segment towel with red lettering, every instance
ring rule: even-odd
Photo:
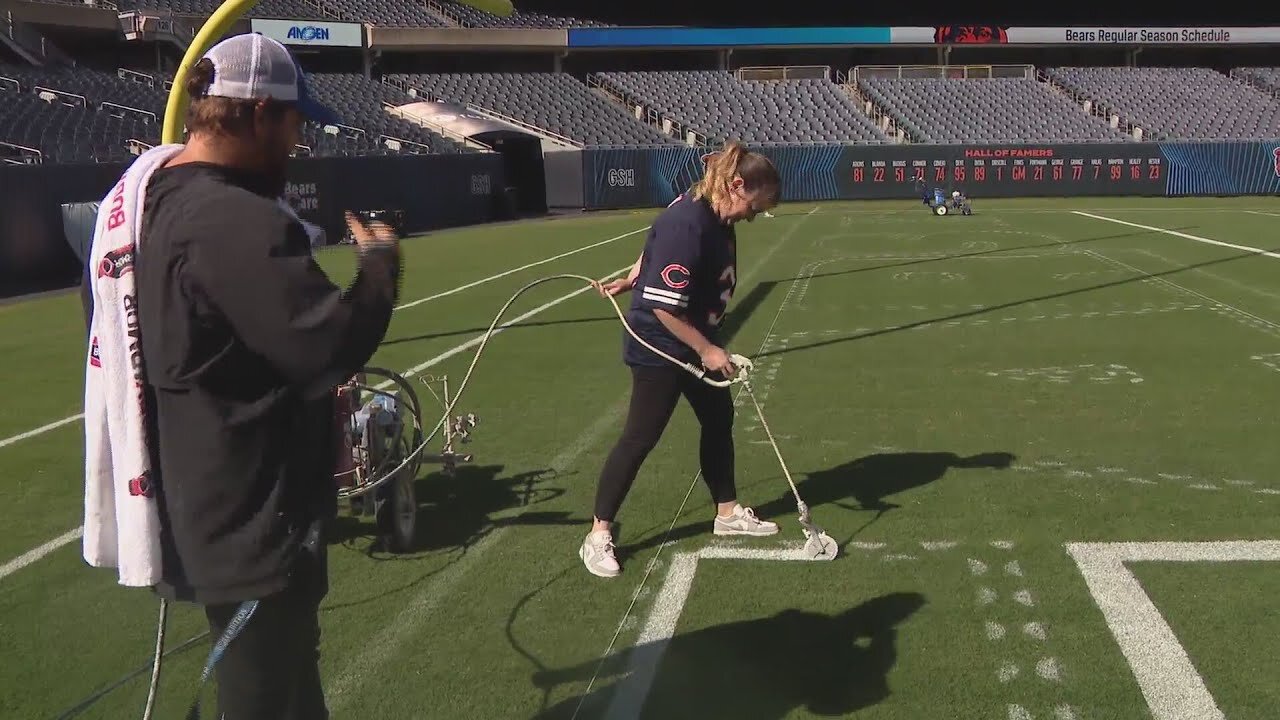
[[[89,259],[93,305],[85,383],[84,420],[86,446],[83,557],[90,566],[117,569],[121,586],[150,587],[160,582],[162,570],[159,514],[153,485],[145,427],[145,369],[143,365],[133,266],[140,243],[140,227],[146,191],[152,173],[183,149],[183,145],[169,144],[152,148],[137,158],[100,204]]]

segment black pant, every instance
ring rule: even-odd
[[[701,473],[715,503],[727,502],[736,499],[734,467],[734,446],[732,434],[734,411],[730,389],[710,386],[677,366],[662,367],[632,367],[632,392],[628,414],[623,432],[607,459],[600,475],[595,503],[595,518],[605,521],[613,521],[643,462],[659,441],[681,395],[687,399],[701,425],[700,456]]]
[[[218,720],[327,720],[328,716],[318,667],[320,635],[318,613],[320,604],[327,591],[326,551],[321,545],[301,552],[291,585],[284,590],[260,599],[254,614],[230,643],[214,670],[217,687]],[[210,604],[205,608],[211,631],[211,642],[216,642],[239,608],[240,603]]]

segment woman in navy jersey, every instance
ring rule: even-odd
[[[718,152],[704,158],[704,177],[663,211],[652,224],[643,251],[628,276],[597,286],[602,294],[615,295],[634,290],[626,320],[645,342],[682,361],[702,364],[711,376],[730,377],[736,372],[716,335],[737,284],[735,222],[752,219],[777,205],[781,178],[769,159],[730,141]],[[752,510],[738,503],[734,476],[733,405],[730,388],[712,387],[624,333],[624,360],[632,372],[632,392],[625,428],[606,461],[599,478],[592,526],[578,553],[590,573],[611,578],[622,571],[615,557],[611,526],[645,458],[657,444],[681,396],[688,401],[701,426],[700,467],[716,508],[713,530],[716,535],[770,536],[778,531],[777,524],[758,519]]]

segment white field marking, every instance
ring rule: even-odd
[[[1052,657],[1046,657],[1037,662],[1036,669],[1038,675],[1042,678],[1050,681],[1057,682],[1061,680],[1061,668],[1056,658]]]
[[[986,630],[988,639],[994,641],[1002,639],[1006,636],[1006,631],[1002,624],[992,621],[986,621]]]
[[[1255,541],[1161,542],[1091,542],[1066,544],[1066,550],[1076,563],[1111,632],[1130,666],[1155,720],[1202,720],[1225,718],[1184,649],[1159,611],[1125,562],[1243,562],[1280,562],[1280,540]]]
[[[892,279],[896,281],[921,280],[936,280],[940,282],[949,282],[968,279],[966,275],[962,273],[955,273],[947,271],[902,271],[893,274]]]
[[[571,256],[581,252],[603,246],[631,236],[649,229],[649,225],[617,236],[511,269],[482,279],[465,284],[449,290],[402,304],[396,307],[395,311],[409,308],[442,298],[447,297],[477,286],[535,267]]]
[[[1079,379],[1098,384],[1108,384],[1114,381],[1126,381],[1131,384],[1143,383],[1144,379],[1136,372],[1124,365],[1113,363],[1101,365],[1091,363],[1071,366],[1059,366],[1036,368],[1012,368],[995,371],[985,371],[987,377],[1004,378],[1015,381],[1042,380],[1057,384],[1069,384]]]
[[[958,541],[920,541],[921,547],[926,550],[933,551],[950,549],[958,545]]]
[[[452,593],[481,557],[506,536],[512,526],[508,524],[498,528],[483,537],[426,583],[395,618],[384,626],[378,634],[367,642],[353,660],[344,662],[341,675],[328,684],[327,695],[331,713],[339,713],[354,695],[351,691],[378,677],[388,677],[379,669],[395,657],[398,651],[407,643],[421,640],[419,630],[433,619],[436,610]],[[625,397],[618,399],[551,460],[550,469],[557,472],[567,470],[609,430],[615,425],[618,414],[624,409],[626,401]],[[517,518],[532,506],[526,505],[511,510],[494,514],[494,519]]]
[[[1083,250],[1084,253],[1101,261],[1123,267],[1172,292],[1186,294],[1210,303],[1210,309],[1217,312],[1228,311],[1224,315],[1245,325],[1274,336],[1280,334],[1280,325],[1230,304],[1174,282],[1162,276],[1157,276],[1142,269],[1092,250]]]
[[[1269,252],[1262,249],[1214,240],[1199,236],[1149,225],[1145,225],[1080,211],[1071,211],[1074,214],[1137,228],[1209,244],[1250,252],[1269,257],[1280,259],[1280,253]]]
[[[547,302],[495,327],[491,337],[501,333],[502,331],[586,292],[593,291],[592,286],[584,286],[579,289]],[[477,346],[483,342],[485,337],[483,333],[470,340],[456,346],[426,361],[406,370],[402,375],[407,378],[417,374],[446,360],[460,353]],[[391,386],[394,382],[387,380],[374,387],[381,390]],[[632,262],[620,270],[615,271],[610,275],[616,274],[631,267]]]
[[[481,343],[483,339],[483,334],[469,341],[453,348],[411,368],[402,374],[408,378]],[[591,289],[588,285],[580,289],[543,304],[495,328],[494,335],[505,329],[547,310]],[[83,531],[83,525],[26,554],[4,566],[7,570],[10,565],[54,543],[61,543],[50,548],[34,559],[38,559],[49,552],[78,538]],[[392,381],[385,381],[374,387],[378,389],[385,389],[393,385]],[[25,566],[25,564],[15,567],[7,572],[0,572],[0,578],[13,571]],[[630,269],[630,263],[622,269]]]
[[[1047,632],[1045,628],[1040,622],[1027,622],[1023,627],[1023,633],[1039,641],[1047,641]]]
[[[1272,370],[1280,372],[1280,353],[1271,353],[1250,356],[1252,360],[1258,361]]]
[[[1191,267],[1191,271],[1213,280],[1230,286],[1238,290],[1263,297],[1273,301],[1280,300],[1280,295],[1230,277],[1216,273],[1204,267]],[[1138,248],[1134,251],[1173,266],[1180,264],[1153,251],[1145,248]]]
[[[1018,562],[1015,560],[1007,563],[1004,567],[1006,574],[1017,577],[1023,577],[1023,572]]]
[[[1005,550],[1009,550],[1013,549],[1014,545],[1013,541],[1001,540],[995,540],[990,543],[991,546],[996,548]]]
[[[980,560],[969,558],[968,563],[970,570],[973,575],[982,575],[986,573],[988,569],[987,565]]]
[[[463,291],[524,270],[573,255],[580,252],[599,247],[647,230],[649,225],[618,236],[515,268],[432,295],[399,305],[393,310],[402,310],[459,293]],[[79,413],[14,436],[0,440],[0,448],[4,447],[58,428],[62,426],[83,419],[83,413]]]
[[[679,518],[701,476],[701,470],[693,476],[683,499],[676,510],[662,542],[647,567],[610,641],[602,654],[570,720],[576,720],[619,636],[623,630],[652,573],[660,565],[663,549],[667,546],[669,536]],[[761,269],[772,255],[791,238],[800,225],[819,210],[821,206],[815,206],[812,210],[805,214],[782,235],[774,246],[740,281],[743,285]],[[761,353],[769,346],[779,319],[796,285],[792,282],[792,287],[785,296],[766,331],[757,354]],[[662,642],[660,651],[665,650],[666,643]],[[628,662],[636,660],[634,652]],[[740,398],[743,391],[740,389],[736,396]],[[647,682],[644,689],[647,696],[648,686]],[[638,706],[634,712],[640,712]]]
[[[1026,589],[1022,589],[1015,592],[1013,596],[1016,602],[1025,606],[1030,607],[1034,606],[1035,602],[1031,592]]]
[[[68,424],[81,420],[83,417],[83,413],[64,418],[16,435],[0,440],[0,449],[7,446],[61,427]]]
[[[1280,217],[1280,213],[1276,213],[1268,212],[1253,210],[1245,210],[1244,212],[1251,214],[1264,216],[1275,217]]]
[[[696,551],[675,553],[662,588],[658,593],[646,622],[628,658],[626,675],[621,679],[603,716],[607,720],[634,720],[639,717],[662,658],[671,639],[690,592],[699,561],[705,559],[758,560],[798,562],[811,562],[801,546],[767,549],[725,545],[711,545]]]
[[[1077,716],[1072,706],[1065,704],[1060,704],[1054,708],[1054,716],[1055,720],[1077,720]]]
[[[998,677],[1001,683],[1008,682],[1016,678],[1019,673],[1019,669],[1017,665],[1011,662],[1006,661],[1001,667],[998,672]]]
[[[995,590],[987,587],[981,587],[978,592],[978,604],[981,606],[989,605],[997,600],[998,596]]]
[[[1280,495],[1280,490],[1269,488],[1263,488],[1255,491],[1256,493],[1261,494],[1276,495]]]
[[[900,553],[891,553],[883,556],[882,559],[883,562],[908,561],[919,559],[915,555]]]
[[[863,541],[854,541],[847,544],[848,548],[864,550],[876,550],[886,547],[886,543],[881,542]]]
[[[1034,719],[1030,712],[1020,705],[1014,704],[1010,704],[1008,707],[1008,720],[1034,720]]]
[[[83,526],[73,529],[54,539],[12,560],[0,567],[0,580],[5,577],[37,561],[57,549],[83,536]]]

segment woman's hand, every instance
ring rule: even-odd
[[[634,285],[632,281],[626,278],[616,278],[605,283],[603,283],[594,280],[592,284],[603,297],[616,296],[626,292],[632,289]]]

